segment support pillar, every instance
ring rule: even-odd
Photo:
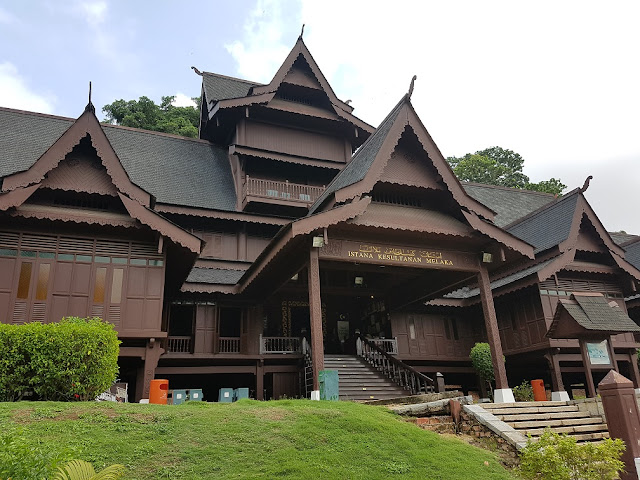
[[[486,328],[488,340],[490,347],[493,367],[496,384],[496,388],[494,392],[494,402],[499,403],[511,403],[515,402],[512,390],[509,388],[504,361],[497,320],[490,284],[489,274],[483,264],[481,265],[477,276]]]
[[[319,372],[324,369],[324,357],[323,334],[322,317],[319,270],[318,249],[312,247],[310,251],[308,269],[308,282],[309,298],[310,320],[311,351],[313,374],[313,390],[319,392]]]
[[[631,379],[633,383],[636,390],[640,389],[640,373],[638,365],[638,358],[636,353],[634,350],[630,350],[628,354],[629,355],[630,369]]]
[[[564,387],[558,354],[560,350],[556,348],[545,354],[545,359],[547,360],[549,367],[551,376],[552,386],[551,401],[569,401],[569,396]]]
[[[164,351],[160,346],[159,342],[155,341],[155,339],[150,339],[147,343],[145,351],[144,365],[138,372],[136,382],[136,395],[135,399],[137,403],[142,399],[149,399],[150,383],[153,378],[154,379],[156,366],[157,367],[159,358]]]
[[[256,367],[256,400],[264,400],[264,360],[258,360]]]
[[[632,382],[612,369],[598,385],[601,397],[609,433],[611,438],[620,438],[625,442],[626,448],[621,459],[625,464],[624,473],[619,474],[622,480],[639,479],[638,467],[640,463],[640,411],[636,398],[635,390]]]
[[[587,390],[586,395],[590,398],[596,398],[596,391],[591,367],[591,363],[589,359],[587,350],[586,343],[583,339],[580,339],[580,345],[581,353],[583,364],[586,380],[586,384]]]

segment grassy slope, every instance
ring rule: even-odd
[[[512,475],[501,467],[493,454],[450,438],[444,438],[403,421],[382,407],[374,407],[345,402],[315,402],[294,400],[268,402],[242,401],[234,404],[194,403],[174,406],[98,403],[0,403],[0,430],[19,428],[22,434],[53,449],[72,449],[73,457],[91,461],[98,468],[114,463],[124,463],[130,470],[129,479],[181,478],[186,479],[230,478],[255,479],[263,478],[378,479],[398,478],[409,479],[513,479]]]

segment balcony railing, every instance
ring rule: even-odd
[[[218,353],[240,353],[240,337],[219,337],[219,344]]]
[[[302,352],[301,343],[301,339],[297,337],[265,337],[260,334],[260,354],[275,354],[298,353]]]
[[[389,354],[395,355],[398,353],[397,344],[397,338],[391,339],[370,339],[370,341],[380,348],[383,351]]]
[[[286,181],[280,181],[252,178],[247,175],[244,185],[244,196],[245,200],[249,196],[281,200],[294,203],[299,203],[307,205],[313,203],[325,190],[325,186],[316,186],[293,183]]]
[[[192,349],[192,336],[171,336],[167,338],[167,353],[191,353]]]

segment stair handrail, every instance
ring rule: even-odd
[[[313,371],[311,351],[311,346],[304,335],[301,339],[301,347],[303,358],[303,371],[302,380],[305,398],[311,398],[311,392],[313,389]],[[311,377],[307,376],[307,371],[311,371]]]
[[[433,379],[422,373],[386,352],[372,341],[358,334],[356,341],[356,350],[358,355],[401,387],[410,391],[413,396],[420,393],[439,392],[441,387],[440,382],[436,383]]]

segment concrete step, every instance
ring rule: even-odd
[[[523,420],[539,421],[561,419],[568,419],[589,418],[590,416],[589,412],[577,411],[571,412],[555,412],[531,414],[517,414],[519,413],[496,415],[496,416],[506,423],[513,422],[517,422]]]
[[[562,401],[543,401],[537,402],[526,402],[504,403],[486,403],[481,406],[486,410],[500,409],[509,408],[542,407],[561,406],[566,406],[568,402]]]
[[[581,425],[562,427],[550,428],[555,433],[564,434],[591,433],[608,431],[606,423],[599,423],[601,424],[587,425]],[[529,429],[521,430],[523,434],[528,435],[535,436],[539,436],[543,434],[546,428],[533,428]]]
[[[579,410],[577,406],[573,405],[566,405],[562,406],[536,407],[512,408],[501,408],[485,409],[497,416],[519,414],[543,414],[547,413],[570,412],[578,412]]]

